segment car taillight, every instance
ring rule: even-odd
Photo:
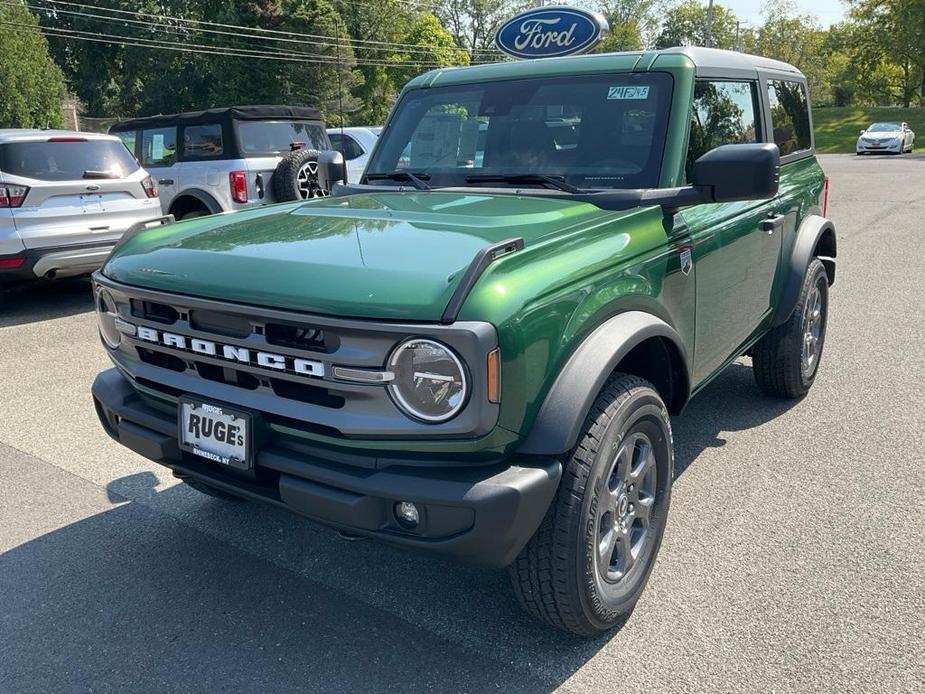
[[[151,176],[147,176],[141,183],[145,193],[148,198],[156,198],[159,196],[159,192],[156,180]]]
[[[0,258],[0,269],[15,269],[21,267],[25,261],[25,257],[15,257],[13,258]]]
[[[821,197],[822,197],[821,203],[822,215],[823,217],[827,217],[827,211],[829,198],[830,180],[828,176],[825,176],[824,181],[822,193]]]
[[[6,184],[0,184],[0,208],[17,208],[22,205],[29,190],[29,187],[25,186]]]
[[[56,137],[48,138],[47,142],[52,143],[79,142],[87,142],[87,139],[82,137],[68,136],[60,136]]]
[[[242,203],[248,203],[247,185],[246,172],[242,171],[232,171],[229,175],[232,198],[235,202]]]

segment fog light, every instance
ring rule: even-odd
[[[394,514],[399,524],[406,529],[413,529],[417,527],[420,521],[420,514],[416,505],[411,502],[403,501],[397,502],[394,506]]]

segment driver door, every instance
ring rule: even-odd
[[[682,212],[682,216],[690,234],[693,260],[696,270],[696,328],[694,352],[694,382],[708,377],[734,354],[762,323],[770,311],[770,298],[781,252],[781,232],[774,199],[697,205]],[[710,149],[725,144],[741,144],[759,141],[761,130],[757,80],[699,80],[696,85],[692,114],[688,165]]]

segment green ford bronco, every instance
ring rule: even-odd
[[[101,337],[115,368],[98,375],[91,389],[100,421],[110,436],[208,495],[268,502],[360,536],[508,569],[517,595],[528,612],[563,630],[588,635],[609,629],[634,607],[652,570],[666,524],[673,474],[672,416],[732,361],[749,354],[759,390],[794,399],[807,393],[817,373],[826,331],[828,289],[834,280],[836,236],[826,213],[827,181],[815,157],[806,79],[791,65],[732,52],[691,48],[502,63],[433,71],[411,80],[400,96],[360,182],[345,185],[341,155],[323,157],[319,170],[333,196],[130,231],[93,280]]]

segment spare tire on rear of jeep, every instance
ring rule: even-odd
[[[277,202],[303,200],[329,194],[320,187],[318,176],[318,161],[320,151],[312,149],[298,149],[285,156],[275,169],[272,181],[274,195]]]

